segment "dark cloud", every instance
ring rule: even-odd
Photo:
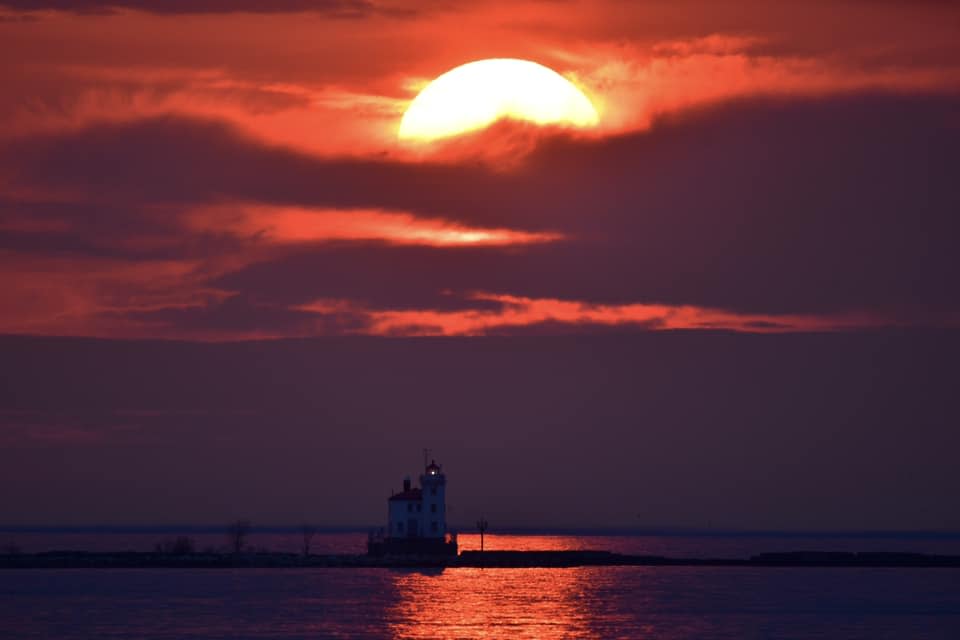
[[[348,299],[377,309],[408,309],[425,308],[452,310],[465,308],[496,309],[502,305],[489,301],[464,299],[464,295],[476,290],[503,291],[519,286],[524,289],[531,270],[544,255],[542,250],[505,251],[487,248],[449,248],[386,246],[370,243],[338,243],[314,248],[239,269],[216,279],[210,284],[228,290],[246,291],[276,304],[299,305],[318,299]]]
[[[271,0],[267,2],[256,0],[5,0],[0,7],[22,11],[59,10],[82,14],[104,14],[126,9],[159,14],[231,13],[238,12],[263,13],[315,12],[338,18],[359,18],[375,13],[406,13],[380,8],[375,3],[364,0]]]
[[[406,163],[387,159],[319,158],[257,143],[222,125],[171,118],[91,129],[78,133],[20,140],[0,156],[14,183],[41,190],[65,189],[142,207],[159,203],[175,208],[231,200],[324,207],[380,207],[454,219],[475,226],[561,231],[569,239],[553,244],[511,248],[434,248],[355,244],[313,244],[293,248],[219,276],[215,285],[273,303],[301,303],[316,298],[348,298],[389,308],[454,305],[459,295],[472,290],[606,302],[655,302],[689,304],[765,313],[861,311],[923,315],[960,310],[960,256],[955,250],[960,202],[954,174],[960,147],[957,97],[868,95],[817,100],[740,102],[662,120],[650,131],[596,142],[559,137],[546,140],[519,166],[502,172],[481,164]]]
[[[239,134],[235,128],[215,122],[170,117],[113,125],[95,126],[78,135],[40,136],[8,144],[0,155],[13,179],[55,190],[61,188],[76,189],[101,196],[108,194],[112,201],[143,203],[198,203],[219,201],[225,198],[252,200],[271,203],[328,206],[387,206],[447,212],[454,217],[463,217],[449,208],[464,203],[463,186],[472,185],[470,193],[501,185],[494,172],[482,169],[434,164],[410,164],[380,160],[360,160],[320,158],[278,147],[267,146]]]
[[[121,314],[124,318],[175,327],[178,333],[199,338],[220,338],[226,331],[233,335],[254,335],[261,331],[269,336],[296,336],[337,335],[360,331],[368,325],[364,316],[346,311],[325,315],[291,309],[268,302],[261,302],[239,293],[201,307],[183,307]]]

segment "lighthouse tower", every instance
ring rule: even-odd
[[[428,465],[424,459],[424,471],[419,477],[420,487],[412,487],[409,477],[404,480],[402,490],[391,495],[388,500],[388,521],[386,529],[371,533],[368,539],[368,551],[371,555],[404,554],[431,555],[457,555],[457,534],[449,532],[446,521],[446,479],[441,466],[432,459]]]
[[[435,461],[431,461],[420,478],[423,507],[423,536],[430,538],[443,538],[447,532],[446,528],[445,499],[446,478],[440,466]]]

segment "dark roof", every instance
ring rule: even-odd
[[[400,501],[405,501],[414,500],[418,501],[422,499],[422,492],[420,488],[414,488],[394,494],[388,499],[392,501],[396,500]]]

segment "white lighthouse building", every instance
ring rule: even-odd
[[[419,487],[412,487],[410,477],[404,479],[402,491],[392,494],[388,500],[388,522],[386,530],[371,536],[368,546],[369,552],[374,555],[393,554],[457,554],[456,536],[448,531],[446,520],[446,477],[437,461],[431,461],[419,477]]]

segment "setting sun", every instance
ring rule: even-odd
[[[534,62],[517,59],[487,59],[464,64],[441,75],[427,85],[412,102],[402,118],[398,134],[403,139],[428,140],[446,137],[483,128],[504,117],[509,117],[541,124],[552,124],[588,127],[598,123],[598,113],[588,98],[571,82],[553,70]]]

